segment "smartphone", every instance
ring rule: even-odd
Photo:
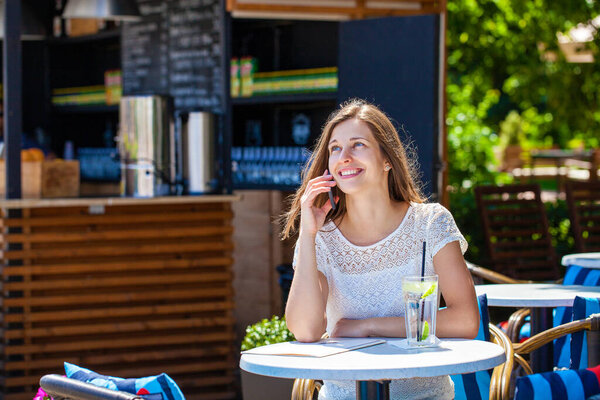
[[[332,187],[330,191],[328,192],[329,198],[330,204],[331,202],[332,210],[335,211],[336,209],[336,204],[334,199],[334,195],[333,192],[334,188]]]

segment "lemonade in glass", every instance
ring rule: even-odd
[[[402,280],[402,288],[405,307],[405,316],[406,334],[408,345],[415,347],[425,347],[437,345],[437,339],[435,335],[436,330],[436,318],[438,307],[438,275],[432,275],[430,276],[405,276]]]

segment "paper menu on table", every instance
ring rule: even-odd
[[[242,354],[273,355],[322,357],[358,349],[385,343],[385,339],[359,338],[330,338],[324,339],[317,342],[305,343],[296,341],[280,343],[267,346],[263,346],[242,352]]]

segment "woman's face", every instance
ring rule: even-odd
[[[357,119],[350,119],[339,124],[333,129],[328,146],[329,156],[328,168],[337,183],[338,188],[348,195],[366,189],[379,186],[386,187],[387,183],[387,174],[384,170],[386,161],[378,143],[366,123]]]

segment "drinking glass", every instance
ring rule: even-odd
[[[431,275],[429,276],[406,276],[402,278],[402,288],[405,307],[405,318],[406,334],[408,346],[415,347],[425,347],[437,345],[438,340],[435,335],[436,329],[436,319],[438,307],[438,275]]]

